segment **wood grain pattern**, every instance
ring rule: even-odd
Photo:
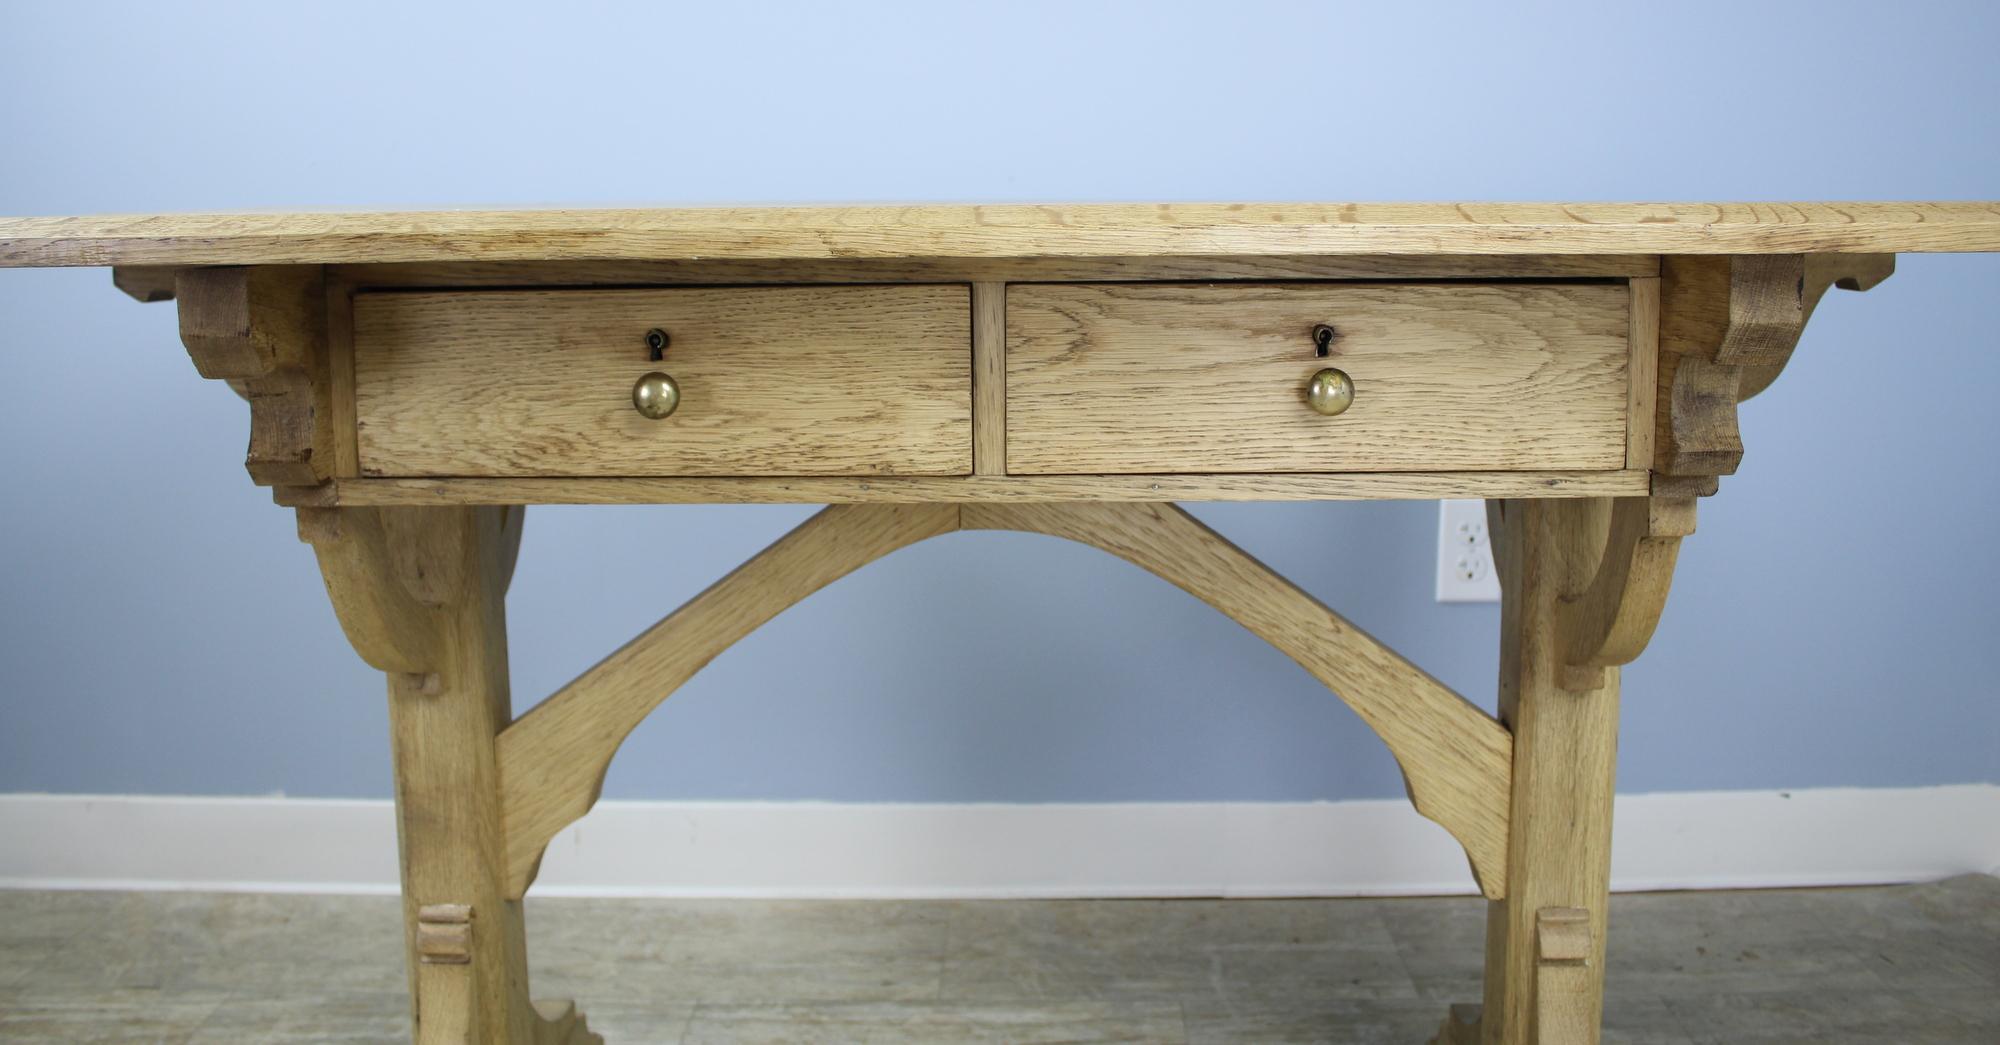
[[[1762,364],[1783,360],[1795,343],[1805,320],[1803,293],[1805,259],[1801,254],[1742,258],[1721,256],[1676,258],[1662,265],[1663,291],[1674,304],[1662,317],[1661,340],[1666,352],[1698,356],[1727,365]]]
[[[1894,255],[1823,254],[1768,257],[1677,257],[1664,259],[1660,284],[1662,298],[1654,447],[1655,471],[1665,476],[1712,478],[1734,473],[1744,454],[1737,419],[1738,404],[1763,390],[1779,375],[1795,349],[1808,319],[1829,287],[1866,291],[1894,273]],[[1705,481],[1702,488],[1712,493],[1714,483]]]
[[[392,263],[331,266],[342,277],[363,287],[515,287],[538,286],[860,283],[919,283],[1395,279],[1633,278],[1659,275],[1659,257],[1650,254],[1542,255],[1363,254],[1359,255],[1215,255],[1120,257],[742,259]]]
[[[1514,738],[1507,897],[1489,904],[1484,1001],[1479,1025],[1482,1041],[1494,1045],[1524,1045],[1542,1040],[1536,1036],[1539,914],[1550,907],[1585,910],[1592,944],[1584,964],[1566,982],[1565,1020],[1585,1032],[1576,1045],[1593,1045],[1600,1025],[1620,669],[1607,667],[1603,687],[1583,694],[1564,687],[1559,602],[1587,586],[1603,553],[1609,504],[1591,501],[1508,500],[1488,509],[1503,595],[1499,711]]]
[[[973,473],[980,475],[1003,475],[1007,472],[1005,430],[1006,408],[1005,360],[1006,284],[983,282],[972,284],[973,320],[972,370],[973,392]]]
[[[1737,417],[1741,368],[1719,364],[1700,356],[1662,352],[1658,365],[1659,398],[1656,406],[1655,469],[1662,474],[1676,476],[1717,476],[1735,473],[1744,453]]]
[[[1582,587],[1559,601],[1556,626],[1563,657],[1561,680],[1568,689],[1585,690],[1602,687],[1605,668],[1633,662],[1647,645],[1661,616],[1669,591],[1681,539],[1695,530],[1695,498],[1651,496],[1582,502],[1597,506],[1608,505],[1608,520],[1603,521],[1602,551]]]
[[[1804,304],[1801,326],[1809,322],[1827,291],[1835,287],[1856,292],[1870,290],[1895,273],[1895,258],[1894,254],[1871,255],[1848,255],[1814,254],[1805,258],[1802,293]],[[1739,401],[1747,400],[1766,389],[1782,372],[1792,353],[1790,349],[1769,363],[1745,365],[1738,386]]]
[[[273,492],[278,503],[292,506],[496,504],[860,503],[1140,501],[1281,501],[1530,497],[1639,496],[1652,489],[1646,470],[1591,472],[1470,472],[1325,474],[994,476],[948,477],[669,478],[337,479],[318,486],[281,488]]]
[[[1627,288],[1617,284],[1097,284],[1014,286],[1008,291],[1008,463],[1012,474],[1560,469],[1619,469],[1625,464],[1628,354]],[[1337,417],[1322,417],[1305,404],[1303,390],[1312,373],[1336,365],[1353,377],[1355,405]],[[1339,331],[1327,358],[1317,358],[1310,331],[1321,322]]]
[[[1629,280],[1629,313],[1628,343],[1629,353],[1626,467],[1639,469],[1650,468],[1654,459],[1659,348],[1660,281],[1656,276]]]
[[[181,338],[200,375],[229,381],[250,404],[250,436],[244,466],[259,485],[310,485],[330,475],[337,455],[327,358],[322,271],[316,267],[250,268],[233,267],[181,271],[175,285]]]
[[[586,1043],[596,1040],[566,1006],[567,1019],[550,1023],[530,1004],[522,906],[502,893],[502,836],[495,740],[510,716],[503,598],[519,542],[519,508],[430,508],[393,510],[343,509],[301,514],[301,533],[319,556],[330,593],[363,658],[388,671],[392,752],[395,766],[399,849],[416,1040],[424,1045],[478,1041]],[[368,613],[385,608],[386,616],[369,620]]]
[[[328,435],[332,454],[329,471],[332,476],[350,478],[360,476],[355,388],[353,310],[354,287],[343,278],[330,274],[325,281],[325,304],[327,359],[325,369],[328,392]]]
[[[355,379],[361,469],[368,476],[964,474],[971,470],[970,306],[967,287],[942,285],[362,294],[354,303]],[[681,386],[681,406],[666,420],[649,420],[632,409],[632,382],[651,369],[670,373]],[[657,326],[673,341],[660,362],[649,361],[643,336]]]
[[[1029,257],[1272,254],[1854,253],[2000,250],[2000,202],[1854,203],[1396,203],[953,205],[439,212],[131,215],[0,219],[0,266],[197,265],[450,261],[926,257]]]
[[[1535,985],[1535,1042],[1539,1045],[1580,1045],[1598,1038],[1597,1018],[1602,1004],[1591,996],[1593,979],[1589,963],[1594,951],[1588,910],[1572,907],[1556,907],[1537,911],[1537,981]]]
[[[145,266],[121,266],[113,268],[112,275],[114,286],[135,300],[145,304],[174,300],[179,269],[171,267]]]

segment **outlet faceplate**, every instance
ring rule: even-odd
[[[1445,499],[1440,501],[1436,595],[1438,602],[1499,602],[1500,592],[1486,521],[1485,502],[1479,499]]]

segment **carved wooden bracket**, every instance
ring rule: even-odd
[[[520,505],[488,508],[297,508],[300,539],[314,547],[330,599],[350,643],[368,664],[386,672],[424,676],[439,669],[444,610],[458,600],[472,575],[483,566],[476,556],[494,555],[493,572],[503,592],[517,559],[525,511]],[[419,682],[417,692],[434,688]]]
[[[1825,254],[1811,255],[1667,256],[1662,261],[1660,342],[1653,492],[1675,496],[1700,496],[1715,493],[1717,477],[1735,472],[1743,453],[1736,415],[1737,405],[1767,387],[1786,365],[1812,312],[1830,287],[1866,291],[1893,273],[1895,255]]]
[[[1662,613],[1669,590],[1681,539],[1695,530],[1695,498],[1691,496],[1654,496],[1565,502],[1556,510],[1574,513],[1598,512],[1609,516],[1593,523],[1605,536],[1594,563],[1578,563],[1577,584],[1563,596],[1557,607],[1556,631],[1561,647],[1561,682],[1566,689],[1585,691],[1603,688],[1606,668],[1631,662],[1645,649]]]
[[[323,272],[318,266],[183,269],[174,274],[173,294],[165,295],[156,272],[123,271],[121,285],[151,301],[168,295],[178,300],[181,338],[202,377],[226,380],[250,401],[252,426],[245,467],[258,485],[315,485],[330,475],[334,455],[330,423],[331,392],[328,378]]]

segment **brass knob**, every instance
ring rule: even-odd
[[[1348,374],[1338,368],[1326,368],[1318,371],[1311,377],[1306,390],[1306,399],[1311,408],[1322,415],[1333,416],[1343,413],[1352,404],[1355,393],[1352,381]]]
[[[674,413],[680,403],[680,388],[674,378],[667,374],[655,371],[647,373],[638,379],[632,390],[632,402],[638,413],[650,419],[660,420]]]

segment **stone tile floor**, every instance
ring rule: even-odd
[[[538,997],[577,997],[594,1029],[614,1043],[1217,1042],[1425,1042],[1451,1002],[1477,1000],[1484,904],[1454,898],[1359,900],[776,902],[551,899],[529,902],[532,973]],[[2000,1043],[2000,877],[1968,876],[1931,884],[1887,888],[1625,895],[1613,901],[1606,1041],[1657,1043]],[[405,1040],[407,1005],[394,898],[231,894],[0,892],[0,1042],[369,1042]]]

